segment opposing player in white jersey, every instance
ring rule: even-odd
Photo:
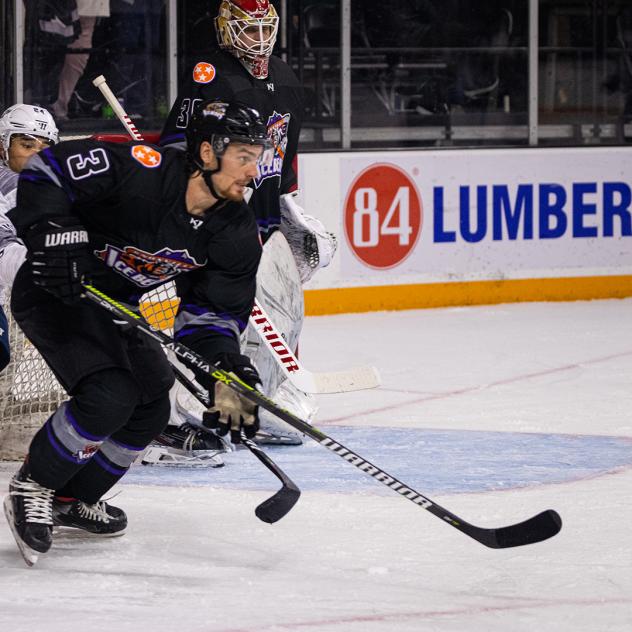
[[[6,213],[15,206],[18,175],[23,169],[29,158],[35,153],[58,142],[58,129],[50,113],[45,108],[24,104],[17,104],[8,108],[0,118],[0,302],[4,302],[4,296],[13,283],[17,271],[24,261],[26,249],[22,242],[16,236],[14,227],[6,217]],[[7,320],[5,314],[0,304],[0,370],[4,369],[10,360]]]

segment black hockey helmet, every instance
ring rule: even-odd
[[[263,146],[264,151],[271,148],[271,142],[268,137],[266,125],[258,111],[240,102],[229,103],[215,100],[201,101],[196,106],[186,131],[187,152],[195,164],[199,164],[199,151],[201,143],[205,141],[210,143],[216,156],[221,159],[228,145],[232,142]]]

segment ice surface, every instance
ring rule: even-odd
[[[463,308],[309,318],[301,342],[301,359],[313,371],[338,370],[365,363],[378,365],[384,384],[376,390],[319,397],[318,424],[330,435],[467,520],[481,526],[501,526],[522,520],[546,508],[557,509],[565,522],[561,533],[545,543],[498,551],[483,546],[385,488],[314,443],[270,452],[305,492],[293,511],[275,526],[260,523],[253,508],[278,489],[278,482],[245,450],[228,455],[226,468],[186,472],[134,466],[114,502],[127,510],[131,525],[124,537],[109,539],[64,536],[56,539],[52,551],[29,570],[20,559],[7,525],[0,524],[0,631],[50,632],[147,630],[193,632],[381,632],[458,631],[591,632],[632,630],[632,300]],[[0,466],[0,489],[5,489],[16,464]]]

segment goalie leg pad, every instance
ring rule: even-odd
[[[258,444],[285,445],[301,445],[303,441],[303,434],[267,411],[261,409],[260,414],[260,430],[255,439]],[[285,380],[279,387],[272,398],[279,406],[291,412],[305,421],[310,423],[314,417],[318,408],[314,397],[297,389],[289,380]]]
[[[284,236],[278,230],[266,242],[257,275],[257,300],[269,316],[282,336],[286,345],[292,350],[296,349],[304,318],[304,306],[302,286],[292,253]],[[262,389],[264,393],[273,394],[285,378],[285,374],[255,328],[249,322],[242,345],[242,349],[256,367],[262,380]]]

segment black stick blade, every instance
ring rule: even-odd
[[[272,496],[256,507],[255,514],[261,521],[271,524],[275,523],[286,515],[298,501],[301,494],[300,490],[293,484],[289,485],[285,485]]]
[[[469,534],[483,544],[491,548],[501,549],[527,545],[543,541],[555,535],[561,530],[562,524],[561,518],[555,510],[547,510],[527,520],[510,526],[492,529],[475,528],[474,532]]]

